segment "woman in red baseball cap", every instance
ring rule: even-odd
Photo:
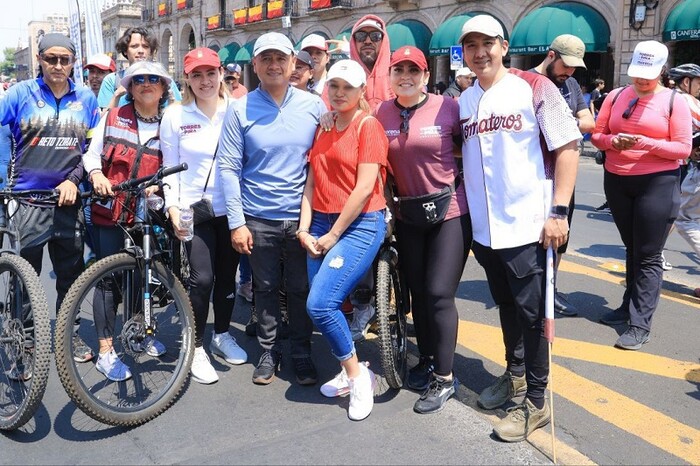
[[[382,102],[376,111],[376,117],[382,123],[389,141],[389,167],[398,197],[396,231],[401,266],[412,294],[412,312],[420,356],[419,363],[408,372],[407,387],[423,392],[413,409],[419,413],[432,413],[442,409],[446,400],[455,393],[457,382],[452,372],[458,322],[455,295],[468,254],[472,236],[465,191],[453,152],[460,139],[459,112],[458,102],[449,97],[424,92],[430,75],[424,53],[415,47],[405,46],[392,53],[390,64],[390,82],[396,98]]]
[[[231,246],[226,214],[224,194],[217,173],[215,153],[228,104],[230,100],[223,83],[224,72],[217,53],[209,48],[202,47],[191,50],[184,58],[184,71],[185,75],[182,104],[169,107],[163,117],[160,134],[164,166],[173,166],[185,162],[189,169],[165,179],[165,206],[178,237],[185,242],[190,264],[189,294],[195,317],[195,353],[191,369],[192,378],[199,383],[208,384],[216,382],[219,378],[203,346],[204,333],[209,310],[209,301],[213,289],[214,332],[209,350],[230,364],[237,365],[247,362],[247,355],[228,331],[234,305],[235,287],[235,271],[238,267],[239,255]],[[189,207],[196,203],[200,206],[205,205],[212,214],[207,218],[195,215],[193,235],[188,241],[189,230],[180,228],[180,209]]]

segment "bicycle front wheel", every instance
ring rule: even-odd
[[[186,292],[179,280],[159,261],[152,261],[150,282],[151,296],[149,300],[154,332],[152,337],[147,335],[144,323],[142,282],[143,262],[126,253],[120,253],[100,260],[82,274],[70,289],[59,311],[56,328],[56,361],[59,377],[67,393],[79,408],[89,416],[103,423],[120,426],[133,426],[145,423],[165,411],[174,401],[182,389],[187,378],[194,350],[194,320],[190,302]],[[98,326],[104,339],[111,333],[114,351],[120,363],[127,366],[131,377],[121,381],[109,370],[111,366],[100,361],[83,363],[75,361],[73,357],[77,334],[93,351],[98,349]],[[102,309],[107,318],[96,319],[95,308]],[[159,348],[165,352],[159,355]]]
[[[406,371],[406,354],[407,349],[406,328],[406,317],[404,297],[400,276],[397,266],[397,251],[392,247],[382,247],[379,254],[377,269],[377,278],[375,288],[375,299],[378,327],[378,333],[382,366],[386,380],[390,387],[398,390],[402,387]]]
[[[13,430],[22,426],[32,418],[45,392],[49,372],[51,341],[49,316],[46,296],[34,268],[24,259],[14,254],[2,254],[0,258],[0,430]]]

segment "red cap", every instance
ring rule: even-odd
[[[422,70],[428,70],[428,67],[426,59],[422,51],[416,47],[410,46],[403,46],[398,49],[392,54],[390,64],[389,66],[393,66],[403,61],[408,61],[415,64],[417,66]]]
[[[105,54],[99,53],[90,57],[90,58],[85,66],[86,70],[92,67],[105,71],[116,72],[116,65],[113,59]]]
[[[187,53],[184,58],[184,72],[187,74],[191,73],[195,68],[202,66],[208,66],[216,68],[221,67],[220,59],[216,51],[206,47],[200,47],[192,50]]]

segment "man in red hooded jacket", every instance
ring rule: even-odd
[[[373,111],[382,101],[393,99],[395,95],[391,88],[389,76],[390,50],[390,45],[384,21],[377,16],[369,14],[364,16],[354,25],[350,42],[350,57],[362,65],[367,75],[367,80],[365,96]]]

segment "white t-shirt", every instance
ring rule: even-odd
[[[485,92],[477,82],[462,93],[459,100],[463,145],[463,162],[468,204],[472,222],[474,240],[482,245],[497,249],[513,248],[538,241],[545,221],[549,214],[546,210],[554,175],[554,150],[581,138],[576,122],[567,104],[556,87],[546,76],[511,68],[506,75]]]
[[[188,163],[188,170],[165,178],[167,184],[164,188],[166,210],[171,206],[187,207],[202,198],[205,183],[211,169],[206,192],[210,196],[216,217],[226,215],[225,201],[217,173],[217,165],[213,159],[219,138],[229,100],[219,101],[216,113],[211,120],[198,108],[195,102],[186,105],[176,104],[171,105],[166,109],[161,122],[160,137],[163,156],[163,166],[169,167],[183,163]]]

